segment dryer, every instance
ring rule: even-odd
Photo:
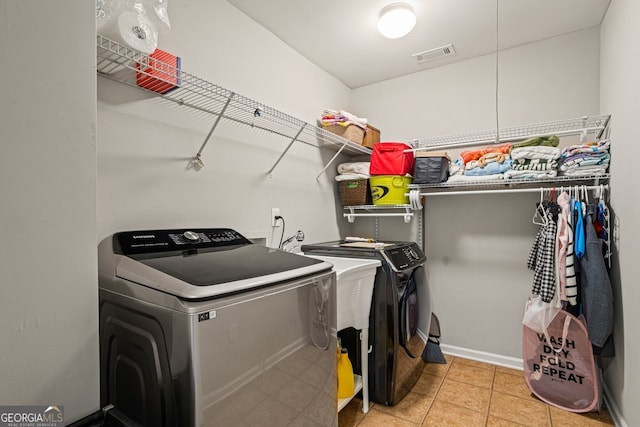
[[[425,269],[426,257],[415,242],[354,242],[341,240],[301,246],[303,254],[336,257],[371,259],[379,259],[382,264],[376,271],[369,322],[369,343],[372,347],[369,356],[369,389],[370,399],[378,404],[395,405],[410,391],[422,374],[424,363],[421,357],[426,343],[417,332],[418,320],[423,319],[421,324],[427,323],[426,332],[428,333],[431,316],[431,303]],[[359,353],[358,334],[340,334],[343,345],[347,344],[354,369],[359,366]]]

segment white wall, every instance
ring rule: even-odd
[[[634,0],[613,0],[610,5],[601,29],[601,110],[612,113],[612,127],[611,202],[620,230],[620,242],[615,248],[614,268],[612,278],[615,302],[615,314],[614,337],[616,355],[605,372],[606,382],[622,416],[628,426],[640,425],[640,414],[638,407],[640,392],[640,345],[637,328],[640,323],[640,313],[637,307],[640,296],[638,282],[640,267],[637,260],[640,254],[637,244],[637,238],[640,234],[638,219],[640,212],[640,203],[637,197],[637,179],[634,173],[635,160],[640,154],[638,146],[637,115],[640,110],[640,84],[637,71],[640,66],[640,58],[637,54],[637,48],[640,43],[640,29],[637,24],[637,19],[640,14],[640,3]]]
[[[77,0],[63,4],[26,0],[0,5],[1,94],[0,115],[0,228],[6,243],[0,250],[1,297],[0,400],[2,404],[64,404],[69,423],[98,408],[96,238],[125,228],[223,225],[258,233],[271,231],[268,223],[269,207],[278,205],[287,219],[287,232],[302,228],[311,242],[334,238],[350,229],[338,218],[330,175],[317,182],[313,179],[329,155],[298,144],[269,179],[263,175],[287,144],[264,135],[248,134],[238,128],[222,129],[223,138],[214,137],[204,154],[204,171],[185,171],[186,161],[198,149],[212,120],[193,117],[168,120],[179,111],[161,108],[137,91],[99,79],[98,223],[96,230],[95,88],[93,3]],[[327,106],[351,109],[369,117],[382,131],[383,139],[399,139],[493,128],[493,57],[483,57],[359,89],[352,93],[223,1],[177,1],[171,4],[172,32],[161,37],[160,47],[183,56],[184,69],[311,122]],[[636,235],[637,200],[623,195],[634,194],[625,172],[632,170],[635,113],[638,109],[637,56],[632,55],[639,38],[634,19],[640,12],[634,0],[616,0],[611,6],[602,29],[603,61],[598,64],[598,29],[592,29],[501,53],[500,112],[503,126],[598,113],[598,66],[602,68],[601,111],[614,116],[613,203],[623,231],[616,270],[616,339],[618,355],[606,373],[608,384],[629,425],[640,425],[634,405],[639,394],[638,345],[632,333],[639,317],[632,304],[638,301],[636,251],[632,237]],[[531,277],[523,267],[535,229],[529,222],[534,198],[524,195],[477,197],[428,198],[426,218],[429,276],[446,343],[519,358],[519,326],[522,304],[530,288]],[[389,237],[406,233],[406,226],[390,219],[382,224]],[[359,218],[355,226],[372,227]]]
[[[81,0],[62,2],[6,1],[0,5],[0,94],[0,227],[3,243],[0,247],[0,337],[0,405],[64,405],[66,422],[72,422],[99,408],[95,183],[96,157],[95,42],[94,3]]]
[[[316,176],[333,153],[296,143],[269,178],[266,174],[290,141],[269,134],[256,132],[223,120],[203,152],[204,168],[198,172],[187,168],[188,160],[196,154],[215,118],[203,117],[172,107],[160,107],[140,91],[100,78],[98,82],[98,118],[99,128],[98,171],[98,234],[101,239],[113,232],[129,229],[177,227],[232,227],[251,236],[266,235],[269,244],[277,245],[282,228],[272,229],[270,221],[271,207],[279,207],[286,221],[285,237],[302,228],[309,242],[338,238],[342,221],[338,219],[334,194],[334,166],[316,182]],[[159,47],[180,56],[185,71],[314,124],[324,108],[348,108],[349,89],[301,56],[270,33],[223,0],[209,1],[172,2],[170,14],[173,29],[169,33],[161,35]]]
[[[537,228],[531,221],[536,196],[529,194],[478,195],[426,197],[425,218],[426,251],[428,258],[428,273],[434,310],[441,320],[443,344],[469,350],[492,353],[500,357],[521,358],[521,322],[524,303],[531,290],[532,274],[526,268],[526,262]],[[381,129],[382,140],[401,140],[495,128],[495,55],[487,55],[354,90],[354,110],[367,117]],[[585,30],[500,52],[499,59],[500,127],[506,127],[599,113],[599,28]],[[399,221],[385,220],[389,228],[384,229],[385,238],[406,233],[406,225]]]

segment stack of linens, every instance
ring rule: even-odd
[[[511,169],[505,173],[505,178],[512,179],[528,179],[551,178],[557,176],[557,167],[561,152],[558,147],[559,139],[556,135],[531,138],[519,143],[513,144],[510,154],[512,159],[512,165]]]
[[[610,155],[609,151],[610,145],[610,140],[603,140],[601,141],[575,145],[564,148],[562,152],[558,168],[560,175],[567,176],[596,176],[605,174],[608,168],[610,161]]]

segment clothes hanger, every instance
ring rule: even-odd
[[[559,205],[557,203],[557,199],[556,192],[558,196],[560,193],[554,186],[551,190],[551,192],[550,199],[547,205],[547,211],[551,214],[554,221],[557,221],[558,215],[559,215],[561,210]]]
[[[540,226],[547,226],[547,215],[544,200],[544,191],[545,189],[541,187],[540,190],[540,201],[537,205],[532,218],[532,223]]]
[[[587,211],[588,213],[587,207],[589,203],[589,198],[588,191],[586,185],[582,185],[581,187],[582,197],[581,203],[582,209],[582,214],[583,218],[587,218]]]

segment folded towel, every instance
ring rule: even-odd
[[[571,169],[579,168],[587,166],[601,166],[608,165],[611,157],[608,153],[603,153],[602,152],[603,156],[591,156],[587,155],[583,157],[570,156],[572,157],[563,161],[558,167],[559,170],[564,171]]]
[[[367,118],[364,118],[358,117],[344,110],[340,110],[340,114],[345,117],[347,118],[347,120],[355,123],[358,124],[363,127],[366,127],[368,122]]]
[[[509,158],[504,159],[502,163],[496,161],[488,163],[481,167],[475,167],[468,169],[465,167],[464,175],[468,176],[476,176],[491,175],[500,174],[505,172],[511,168],[512,160]]]
[[[521,159],[543,159],[552,160],[560,158],[561,154],[561,150],[559,148],[550,146],[526,146],[515,149],[512,149],[510,154],[512,159],[516,160]]]
[[[449,183],[480,182],[500,180],[504,178],[504,174],[495,174],[493,175],[467,176],[468,175],[456,175],[450,176],[446,182]]]
[[[560,174],[564,176],[588,176],[593,175],[597,176],[605,174],[609,165],[597,165],[595,166],[588,166],[573,168],[569,169],[565,171],[561,171]]]
[[[596,153],[603,152],[609,150],[610,146],[610,142],[607,138],[607,140],[602,140],[598,142],[594,142],[583,144],[574,145],[566,147],[562,150],[562,157],[564,158],[569,157],[575,154],[582,153]]]
[[[337,170],[338,174],[354,173],[369,176],[370,172],[370,162],[352,162],[350,163],[342,163],[338,165]]]
[[[524,147],[533,146],[548,146],[557,147],[559,143],[559,138],[554,135],[549,136],[545,136],[537,137],[530,138],[521,142],[513,144],[513,149]]]
[[[604,165],[610,163],[610,155],[607,150],[606,152],[592,153],[583,153],[575,154],[569,157],[561,159],[559,166],[559,170],[566,170],[572,168],[585,166],[600,165]]]
[[[338,125],[345,127],[352,124],[360,127],[366,130],[367,126],[367,118],[360,118],[346,111],[342,110],[338,111],[332,110],[325,110],[321,118],[321,122],[323,126]]]
[[[519,159],[517,160],[513,160],[512,169],[517,170],[523,170],[544,171],[557,169],[556,168],[558,164],[557,160],[537,159]]]
[[[508,154],[511,148],[511,144],[507,144],[497,145],[484,147],[477,150],[463,151],[459,154],[465,164],[473,160],[477,160],[484,155],[490,153],[497,153]]]
[[[478,167],[484,167],[488,164],[494,162],[503,163],[511,157],[507,154],[499,153],[495,152],[491,152],[484,155],[479,158],[479,159],[468,162],[465,167],[465,170],[469,170]]]
[[[358,180],[363,179],[367,179],[371,176],[367,175],[360,174],[354,173],[345,173],[347,174],[342,174],[336,175],[335,180],[339,182],[342,181]]]

